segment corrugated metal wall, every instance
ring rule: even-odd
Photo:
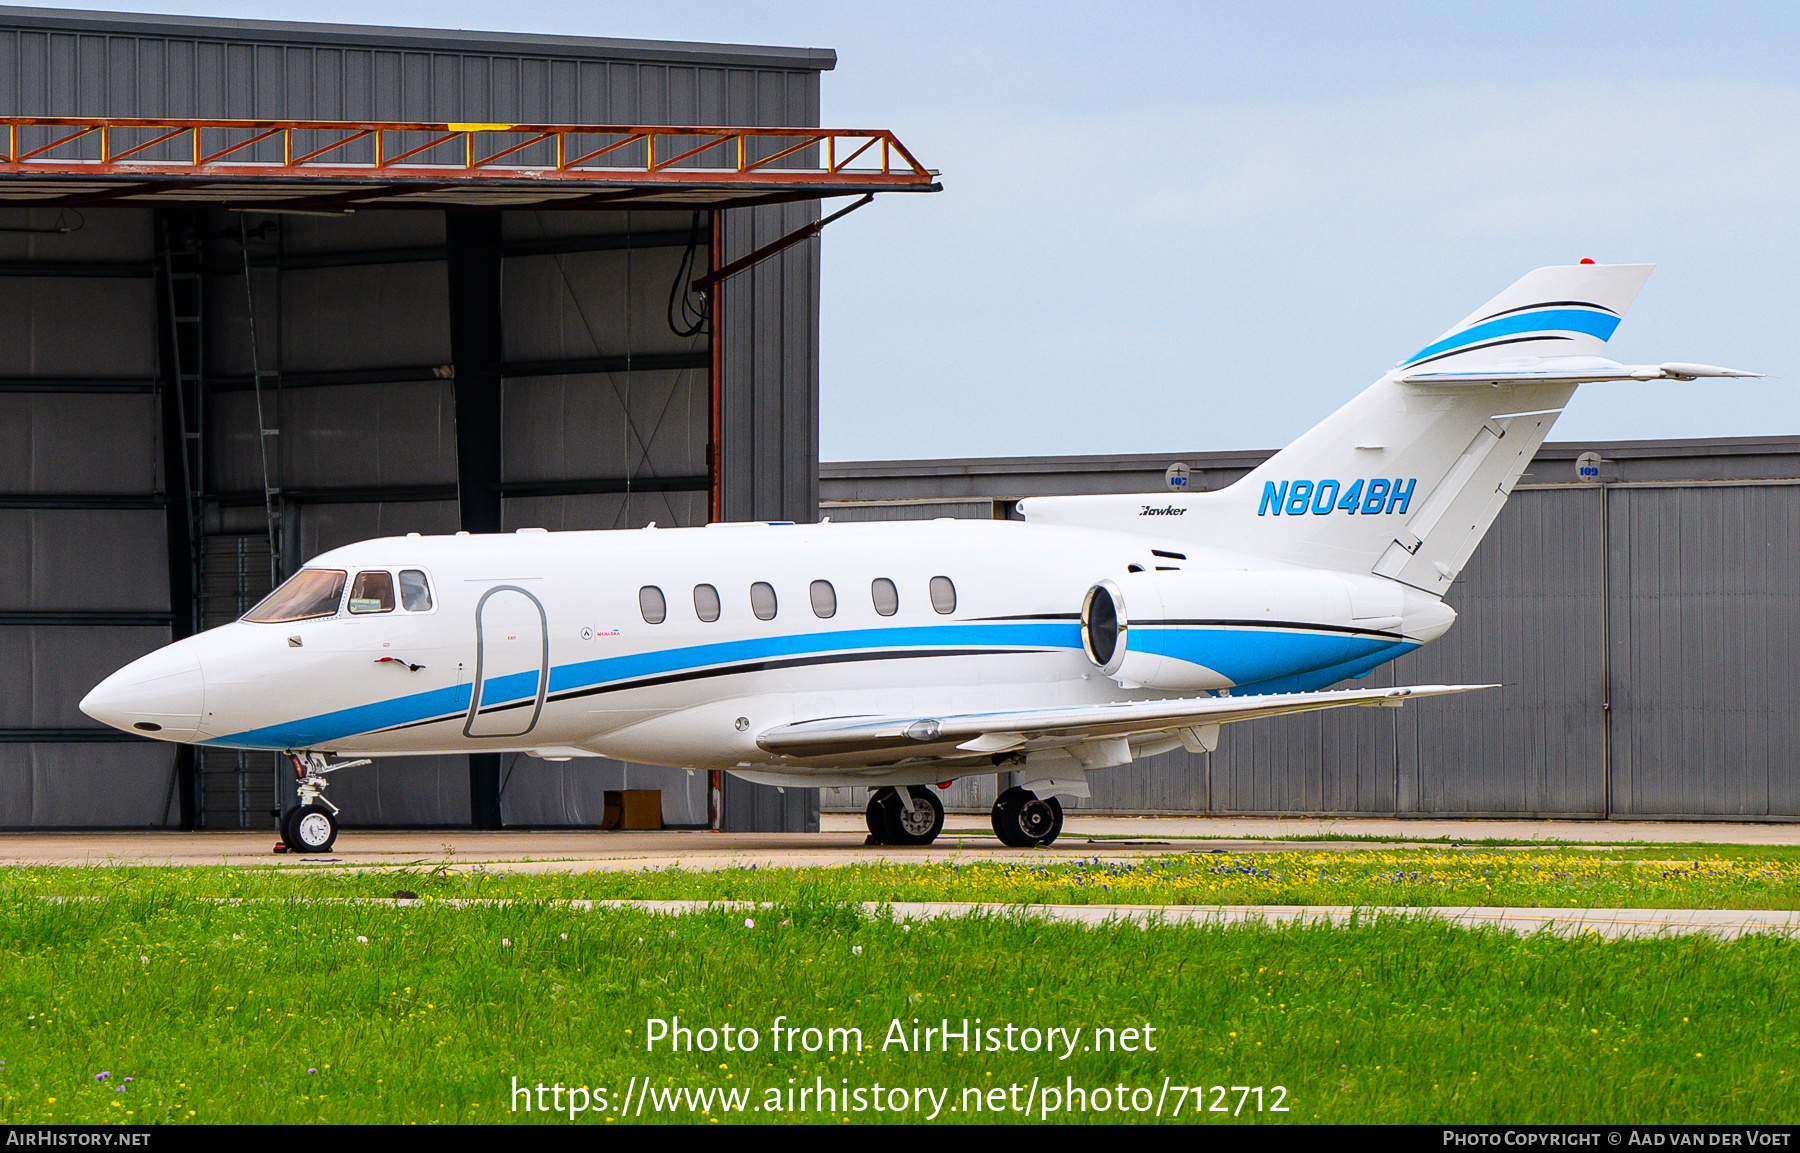
[[[157,224],[149,210],[87,208],[66,235],[0,236],[0,607],[0,668],[16,688],[0,704],[0,826],[160,824],[175,820],[173,750],[98,729],[74,705],[110,669],[170,639],[170,584],[165,505],[158,399]],[[245,548],[265,539],[248,322],[253,313],[266,386],[286,572],[316,553],[374,535],[454,532],[460,519],[444,214],[366,209],[338,218],[215,212],[203,215],[207,403],[205,624],[230,619],[259,592]],[[830,52],[585,41],[0,8],[0,114],[386,119],[435,121],[817,125],[820,69],[833,66]],[[699,524],[708,518],[709,336],[673,336],[664,315],[691,213],[509,211],[502,215],[503,526],[564,529]],[[818,247],[814,241],[733,279],[724,290],[722,495],[727,519],[814,519],[817,499]],[[662,788],[668,823],[706,823],[705,775],[605,762],[504,760],[500,808],[509,825],[595,824],[605,788]],[[459,825],[471,820],[468,758],[395,758],[334,778],[333,796],[350,824]],[[199,765],[202,825],[264,826],[281,779],[270,759],[205,752]],[[731,782],[723,801],[728,827],[816,828],[816,797]],[[736,256],[818,216],[816,204],[734,209],[722,223],[727,254]],[[49,227],[56,213],[1,209],[0,225]],[[699,266],[710,260],[712,218],[701,216]],[[242,236],[254,267],[246,295]]]
[[[1751,817],[1800,815],[1795,699],[1800,658],[1800,592],[1793,576],[1800,543],[1800,485],[1744,484],[1707,486],[1630,488],[1609,493],[1610,652],[1612,669],[1612,788],[1616,810],[1635,813]]]
[[[173,812],[174,750],[103,729],[76,708],[81,695],[114,668],[169,641],[170,628],[159,411],[154,386],[157,350],[148,213],[123,213],[67,235],[0,232],[0,510],[0,758],[0,826],[157,825]],[[0,229],[50,228],[56,212],[0,208]],[[56,262],[61,275],[30,275],[37,262]]]
[[[1089,811],[1800,819],[1800,765],[1796,759],[1795,668],[1800,662],[1800,592],[1791,575],[1800,547],[1800,484],[1778,480],[1711,482],[1704,475],[1735,471],[1729,458],[1713,462],[1697,451],[1692,459],[1655,468],[1697,474],[1690,480],[1520,488],[1446,598],[1460,616],[1448,635],[1371,675],[1366,684],[1498,682],[1498,690],[1386,709],[1351,709],[1228,726],[1210,757],[1177,751],[1092,775],[1093,797],[1070,807]],[[862,504],[860,514],[882,520],[956,514],[937,503],[891,503],[900,486],[874,486],[890,503]],[[993,777],[961,781],[944,796],[951,808],[981,811],[993,802]],[[1570,446],[1552,445],[1532,466],[1545,479],[1565,471]],[[861,810],[865,789],[825,790],[826,810]],[[1800,470],[1799,446],[1788,446],[1786,465],[1765,471]],[[921,499],[939,486],[914,481],[909,489]],[[1057,489],[1067,479],[1039,477],[1031,483]],[[826,510],[840,517],[858,506],[833,503]]]

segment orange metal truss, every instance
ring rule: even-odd
[[[0,175],[207,179],[326,178],[393,181],[513,180],[580,184],[777,186],[818,185],[871,190],[924,190],[936,179],[889,130],[755,127],[375,122],[160,118],[0,117]],[[280,145],[280,159],[251,160],[247,151],[268,141]],[[365,141],[365,159],[349,159],[349,146]]]

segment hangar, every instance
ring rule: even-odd
[[[1368,685],[1501,682],[1499,689],[1385,710],[1344,709],[1226,727],[1215,753],[1172,752],[1092,775],[1093,798],[1067,802],[1070,812],[1540,817],[1800,821],[1800,735],[1793,706],[1800,666],[1800,589],[1793,576],[1800,545],[1800,437],[1545,444],[1446,598],[1460,617],[1447,636],[1370,674]],[[1018,500],[1035,495],[1164,491],[1164,470],[1178,459],[1191,466],[1190,489],[1224,488],[1273,454],[1254,452],[830,463],[823,467],[821,513],[834,521],[1015,516]],[[946,793],[946,808],[986,812],[994,797],[994,778],[967,778]],[[825,790],[826,809],[862,812],[863,789]],[[1580,475],[1577,460],[1588,451],[1601,456],[1597,476]]]
[[[817,496],[819,224],[881,192],[936,191],[936,180],[890,131],[820,128],[820,75],[836,64],[832,51],[0,8],[0,622],[0,827],[270,828],[292,780],[271,755],[172,747],[98,727],[76,709],[85,689],[136,655],[239,615],[312,554],[375,535],[706,524],[710,520],[815,520]],[[669,826],[816,829],[816,796],[679,770],[479,755],[388,759],[345,777],[334,794],[350,826],[595,826],[608,788],[660,788]]]

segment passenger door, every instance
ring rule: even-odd
[[[527,590],[513,585],[499,585],[484,592],[476,607],[476,666],[469,711],[463,735],[476,738],[521,736],[534,729],[543,708],[548,682],[548,651],[547,618],[541,602]]]

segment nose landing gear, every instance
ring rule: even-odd
[[[328,784],[324,776],[331,772],[372,763],[367,758],[329,765],[325,754],[314,752],[299,753],[291,751],[287,754],[293,765],[297,782],[297,804],[288,808],[281,816],[279,826],[282,839],[274,851],[278,853],[297,852],[307,854],[330,852],[338,832],[337,807],[323,797],[323,792]]]

